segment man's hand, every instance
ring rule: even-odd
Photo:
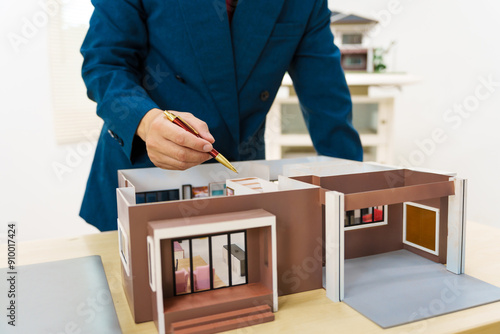
[[[208,153],[213,149],[212,144],[215,140],[210,133],[206,123],[198,119],[189,113],[173,111],[173,113],[179,115],[198,131],[202,138],[197,137],[171,122],[165,117],[162,110],[158,109],[152,109],[144,116],[139,125],[136,132],[139,137],[143,139],[146,144],[148,155],[150,159],[156,166],[164,169],[179,170],[185,170],[212,158]]]

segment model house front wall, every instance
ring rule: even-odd
[[[186,220],[182,218],[157,221],[148,223],[148,246],[149,282],[154,295],[153,302],[154,318],[160,333],[172,332],[175,326],[183,326],[187,320],[219,315],[245,309],[255,308],[260,305],[269,305],[271,310],[277,311],[276,246],[276,217],[263,210],[252,210],[241,212],[192,217]],[[226,256],[220,256],[224,251]],[[184,254],[175,254],[176,251]]]
[[[119,222],[126,233],[130,250],[129,271],[123,270],[123,283],[127,298],[136,322],[149,321],[153,319],[153,313],[148,274],[147,255],[147,227],[150,222],[172,219],[183,219],[187,221],[194,217],[226,213],[233,213],[257,209],[262,209],[276,216],[276,234],[279,257],[277,263],[277,276],[280,295],[322,288],[322,213],[319,187],[282,177],[277,191],[234,196],[209,197],[196,199],[152,203],[134,204],[133,187],[118,189]],[[141,180],[130,177],[128,182],[134,185]],[[147,187],[143,185],[140,191],[148,191]]]

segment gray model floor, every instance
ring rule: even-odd
[[[405,250],[393,252],[349,260],[345,261],[345,297],[344,302],[383,328],[387,328],[452,312],[500,300],[500,288],[489,284],[464,274],[456,275],[447,271],[444,265],[435,263]]]
[[[113,334],[121,332],[118,320],[100,256],[90,256],[81,258],[22,266],[17,267],[16,294],[16,327],[7,324],[6,310],[4,306],[8,304],[7,295],[8,290],[6,277],[9,277],[7,268],[0,268],[0,284],[1,292],[0,303],[2,307],[2,320],[0,324],[0,333],[13,333],[17,334],[32,333],[40,334],[67,333],[93,334],[100,333]]]

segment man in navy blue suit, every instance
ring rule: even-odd
[[[334,44],[330,26],[330,14],[326,0],[241,0],[236,4],[235,0],[93,0],[94,10],[88,33],[81,49],[84,59],[82,73],[90,98],[97,102],[97,113],[104,121],[80,214],[88,222],[103,230],[116,230],[116,204],[117,170],[122,169],[158,166],[167,169],[183,170],[207,161],[215,137],[217,150],[231,161],[265,159],[264,138],[265,118],[286,71],[291,75],[315,149],[319,154],[356,160],[362,160],[362,150],[358,134],[351,125],[352,111],[350,96],[340,64],[340,52]],[[165,108],[180,115],[200,132],[202,138],[197,138],[166,120],[161,114]]]

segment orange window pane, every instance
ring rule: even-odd
[[[410,205],[406,205],[406,240],[415,244],[433,251],[437,250],[436,249],[436,212],[431,210],[426,209]]]

